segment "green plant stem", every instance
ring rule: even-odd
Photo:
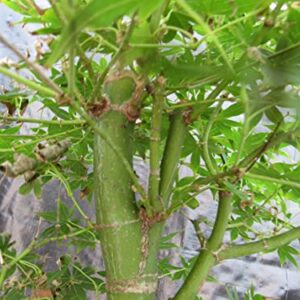
[[[121,55],[126,48],[129,42],[131,35],[132,35],[135,23],[135,13],[132,17],[132,19],[127,31],[119,48],[115,54],[105,68],[97,80],[93,90],[90,97],[88,101],[95,101],[97,95],[102,94],[100,93],[102,86],[102,85],[107,75],[112,68],[119,59]]]
[[[211,129],[218,115],[223,103],[221,102],[219,102],[215,108],[204,130],[203,145],[203,158],[205,162],[207,168],[212,175],[213,175],[217,174],[217,170],[216,170],[212,160],[211,156],[209,152],[209,137]]]
[[[231,194],[221,191],[219,193],[219,203],[218,210],[215,223],[210,237],[207,242],[206,246],[200,253],[193,267],[185,281],[180,289],[175,296],[173,300],[179,300],[194,299],[196,296],[199,289],[207,277],[210,270],[218,259],[218,252],[223,241],[224,236],[228,223],[232,208],[232,203],[231,205],[232,198]]]
[[[33,81],[28,79],[13,72],[12,72],[7,68],[0,66],[0,73],[4,74],[4,75],[9,77],[13,79],[17,82],[25,85],[29,88],[42,94],[46,96],[53,97],[55,97],[54,98],[58,96],[57,92],[42,85],[38,84]]]
[[[246,177],[258,180],[267,181],[284,185],[296,188],[300,188],[300,183],[291,180],[287,180],[279,178],[271,177],[265,175],[261,175],[250,172],[249,172],[245,174],[245,178]]]
[[[169,111],[180,108],[201,107],[206,106],[205,108],[206,108],[210,105],[220,101],[221,102],[239,102],[239,99],[227,98],[217,98],[215,99],[205,100],[198,102],[200,101],[192,101],[184,103],[173,104],[165,109],[168,111]]]
[[[245,88],[243,87],[241,90],[241,98],[243,101],[244,106],[245,108],[245,112],[244,116],[245,116],[241,133],[241,139],[240,144],[238,149],[237,154],[235,161],[235,165],[237,165],[239,163],[242,153],[244,149],[245,144],[249,133],[249,121],[250,123],[249,114],[249,100],[247,92]]]
[[[139,212],[135,202],[135,192],[132,188],[133,178],[128,172],[127,165],[132,169],[133,157],[133,123],[128,121],[125,115],[118,111],[109,111],[98,120],[94,129],[94,175],[96,218],[97,226],[109,226],[99,234],[105,263],[107,284],[107,299],[112,300],[154,300],[154,289],[144,290],[148,286],[157,284],[154,275],[157,271],[157,249],[150,249],[147,256],[141,249],[148,249],[149,245],[142,229],[142,222],[139,217]],[[111,102],[116,105],[120,105],[126,101],[126,91],[132,86],[117,80],[112,83],[113,87],[108,93]],[[112,152],[112,144],[117,151]],[[141,263],[145,263],[145,268],[141,268]],[[106,141],[109,136],[109,143]],[[119,159],[122,158],[123,164]]]
[[[99,289],[95,281],[87,274],[80,268],[75,264],[71,265],[89,281],[91,282],[95,289],[95,296],[97,300],[99,296]]]
[[[64,186],[68,195],[72,201],[74,206],[80,214],[90,227],[92,227],[93,226],[91,222],[88,217],[80,206],[77,200],[74,196],[71,188],[70,185],[64,175],[52,164],[51,163],[51,168],[52,169],[48,170],[48,173],[60,180]]]
[[[250,153],[247,157],[243,159],[237,167],[243,171],[247,169],[245,169],[262,151],[262,150],[266,151],[271,148],[279,145],[282,143],[287,142],[291,140],[295,140],[300,134],[300,130],[294,130],[296,131],[278,133],[266,144],[258,147]],[[236,171],[232,168],[224,172],[218,173],[214,175],[205,177],[198,177],[186,191],[190,190],[191,191],[197,190],[202,187],[213,182],[217,182],[217,181],[226,177],[230,177],[234,176]],[[290,185],[297,187],[299,186],[297,182],[292,182],[289,180],[279,179],[277,178],[279,184],[286,184]],[[252,173],[245,173],[249,176],[255,178],[252,176],[263,176]],[[267,177],[266,175],[266,180],[274,182],[273,177]],[[290,183],[286,182],[289,181]]]
[[[62,11],[61,11],[59,7],[57,7],[57,0],[49,0],[49,1],[54,12],[57,17],[60,21],[62,25],[66,25],[67,24],[67,20],[64,15]]]
[[[239,168],[245,168],[249,166],[252,162],[256,160],[258,156],[259,156],[264,152],[271,148],[286,142],[297,139],[300,135],[300,131],[299,129],[288,132],[284,132],[276,133],[272,136],[272,132],[270,135],[267,142],[261,146],[260,146],[254,150],[245,158],[239,163]]]
[[[25,143],[21,143],[11,148],[5,149],[0,149],[0,152],[14,152],[19,149],[25,147],[32,145],[34,145],[40,142],[59,137],[63,136],[64,137],[68,137],[68,133],[69,134],[75,131],[81,130],[81,128],[74,128],[69,130],[55,134],[51,135],[47,135],[39,136],[39,138],[36,137],[38,136],[32,135],[14,135],[0,134],[0,138],[9,137],[7,138],[26,139],[31,139],[33,140]]]
[[[164,102],[163,91],[162,87],[158,87],[157,86],[158,90],[153,97],[153,104],[151,125],[150,142],[150,163],[149,186],[149,200],[153,208],[158,211],[161,211],[163,208],[162,204],[159,198],[159,193],[160,171],[160,144],[161,138],[160,140],[162,118],[162,114]]]
[[[160,6],[152,15],[150,21],[150,28],[153,33],[154,33],[159,29],[160,25],[160,21],[164,13],[164,12],[168,6],[170,2],[170,0],[164,0]]]
[[[90,79],[94,84],[95,74],[92,67],[91,61],[87,58],[86,54],[79,43],[78,45],[77,43],[76,48],[77,50],[81,60],[82,60],[83,64],[86,68],[89,74]],[[67,20],[62,11],[57,7],[57,3],[56,0],[49,0],[50,3],[53,9],[53,10],[63,26],[64,26],[67,24]]]
[[[177,110],[171,115],[170,126],[165,148],[164,150],[163,157],[161,164],[160,187],[160,196],[165,208],[168,206],[169,199],[171,194],[176,173],[180,159],[181,150],[185,139],[186,133],[186,126],[183,119],[183,110]]]
[[[227,80],[222,80],[208,96],[205,101],[206,104],[209,100],[210,100],[218,97],[219,95],[225,88],[229,83],[231,81]],[[228,102],[228,99],[227,100]]]
[[[77,49],[81,60],[83,64],[86,68],[86,71],[87,69],[89,75],[89,79],[91,80],[94,85],[95,83],[95,73],[92,66],[91,61],[86,55],[84,51],[79,44],[78,46],[77,44]]]
[[[285,48],[278,51],[273,54],[269,55],[268,58],[270,60],[275,59],[290,52],[290,51],[297,50],[300,46],[300,42],[299,42],[297,43],[296,43],[290,46]]]
[[[73,125],[84,125],[86,122],[87,121],[78,119],[74,120],[47,120],[30,118],[20,117],[12,117],[8,116],[0,115],[0,120],[7,121],[14,121],[24,123],[32,123],[48,125],[70,126]]]
[[[76,46],[76,41],[74,41],[74,45],[71,48],[69,52],[69,64],[68,77],[67,75],[68,81],[68,94],[71,98],[73,97],[76,86],[76,71],[75,64]]]
[[[133,182],[134,186],[140,194],[144,200],[147,198],[146,194],[143,187],[141,185],[132,167],[128,162],[124,157],[122,152],[119,148],[113,141],[112,137],[109,136],[106,131],[101,128],[101,126],[97,126],[97,122],[90,117],[85,111],[81,109],[80,105],[76,102],[72,100],[71,104],[78,114],[84,118],[85,120],[92,128],[102,139],[106,141],[106,142],[114,153],[118,156],[119,160],[124,165],[126,170],[130,176]]]
[[[300,238],[300,227],[292,229],[281,234],[268,238],[253,242],[240,245],[229,246],[220,252],[219,259],[223,260],[226,259],[230,259],[245,256],[261,252],[268,252],[274,250],[295,240]]]
[[[81,128],[72,128],[74,129],[66,130],[66,131],[51,135],[45,135],[38,138],[34,140],[29,142],[16,145],[14,148],[16,150],[20,148],[27,147],[25,146],[33,145],[40,142],[48,140],[55,139],[59,137],[65,137],[69,138],[69,134],[79,130],[81,130]],[[2,137],[1,133],[0,136],[1,137]],[[18,137],[17,134],[16,137]],[[22,138],[22,136],[19,137]]]
[[[36,135],[29,135],[19,134],[21,135],[17,134],[1,134],[0,132],[0,138],[12,138],[27,139],[36,139]],[[45,137],[47,136],[46,134]]]
[[[55,83],[45,75],[40,65],[38,65],[31,61],[24,55],[13,45],[0,34],[0,42],[3,44],[16,54],[19,58],[23,60],[32,71],[48,86],[59,95],[63,95],[63,92],[57,84]]]
[[[220,102],[222,103],[226,101],[231,101],[227,98],[222,99],[216,99],[218,96],[230,82],[229,80],[223,80],[217,84],[214,90],[209,94],[205,100],[200,102],[198,101],[191,105],[194,105],[192,114],[191,116],[192,120],[195,120],[199,118],[200,114],[203,110],[203,106],[204,107],[209,104],[213,103]]]

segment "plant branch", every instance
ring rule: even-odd
[[[146,193],[145,192],[132,168],[132,167],[125,157],[122,155],[122,151],[114,144],[109,136],[104,131],[99,128],[94,120],[90,117],[86,111],[82,110],[78,103],[74,101],[70,101],[72,106],[78,114],[84,118],[85,120],[100,137],[107,143],[119,158],[120,160],[124,165],[132,180],[135,187],[140,194],[142,196],[143,200],[147,199]]]
[[[168,6],[170,2],[170,0],[165,0],[161,5],[152,15],[150,21],[150,27],[152,32],[156,32],[156,31],[160,26],[160,21],[162,17],[164,12]]]
[[[78,203],[74,196],[71,188],[67,180],[61,172],[52,164],[51,163],[51,168],[52,169],[48,170],[48,173],[60,180],[64,186],[68,195],[72,201],[74,205],[80,214],[90,227],[92,228],[93,226],[89,218],[82,209]]]
[[[55,134],[51,135],[43,135],[38,138],[34,135],[16,135],[18,134],[12,135],[0,134],[0,138],[11,137],[11,138],[20,139],[24,139],[24,138],[28,139],[32,139],[31,141],[23,143],[17,144],[17,145],[7,149],[0,149],[0,152],[14,152],[19,149],[25,147],[32,145],[34,145],[40,142],[52,139],[56,139],[58,137],[64,137],[69,134],[76,131],[81,130],[81,128],[74,128],[69,130]]]
[[[226,98],[220,99],[216,99],[218,96],[230,82],[229,80],[222,80],[222,81],[218,83],[213,91],[211,91],[211,92],[204,101],[199,102],[199,101],[190,104],[192,105],[190,106],[195,105],[195,108],[193,108],[193,111],[191,116],[192,120],[196,120],[199,116],[201,112],[201,108],[204,108],[202,107],[211,103],[220,102],[230,101],[230,99]],[[233,100],[236,101],[236,99]],[[177,105],[180,106],[180,105],[181,104]]]
[[[290,180],[280,179],[282,178],[270,177],[265,175],[261,175],[250,172],[249,172],[245,174],[245,177],[251,178],[253,179],[267,181],[284,185],[296,188],[300,188],[300,183]]]
[[[294,240],[300,238],[300,227],[292,229],[281,234],[268,238],[257,241],[239,245],[230,246],[223,250],[219,254],[219,258],[222,260],[226,259],[230,259],[238,257],[245,256],[261,252],[268,252],[276,249],[284,245],[288,244]]]
[[[179,163],[181,151],[185,139],[186,133],[186,126],[183,119],[183,110],[176,110],[171,117],[170,125],[167,139],[165,147],[161,164],[160,185],[160,197],[166,208],[172,191],[174,180],[176,173],[177,168]]]
[[[59,95],[63,95],[63,92],[58,85],[57,85],[50,79],[46,76],[40,66],[31,61],[25,56],[13,45],[0,34],[0,42],[10,49],[13,52],[28,65],[28,67],[32,69],[41,79],[43,82]]]
[[[223,103],[221,102],[219,102],[212,113],[208,122],[204,130],[203,145],[203,158],[205,162],[207,168],[212,175],[213,175],[217,174],[217,170],[216,170],[210,155],[209,150],[209,137],[211,129],[216,119],[221,108]]]
[[[204,248],[205,247],[206,239],[201,229],[200,225],[201,221],[199,220],[190,220],[194,228],[195,232],[196,235],[199,241],[201,248]]]
[[[104,81],[111,68],[113,67],[120,57],[123,52],[126,48],[128,44],[133,31],[136,20],[135,19],[136,14],[132,15],[132,19],[127,31],[119,48],[115,54],[105,68],[97,80],[93,90],[89,99],[89,101],[95,101],[95,99],[100,92]]]
[[[240,168],[247,168],[252,162],[257,160],[257,156],[258,158],[262,155],[261,154],[266,152],[267,150],[280,144],[286,142],[293,140],[300,135],[300,130],[298,129],[293,131],[287,132],[283,132],[277,133],[273,131],[269,136],[265,144],[259,147],[250,153],[247,157],[243,159],[239,165]],[[274,128],[276,129],[278,125]]]
[[[86,122],[87,121],[78,119],[72,120],[47,120],[30,118],[20,117],[12,117],[8,116],[0,115],[0,120],[7,121],[12,121],[28,123],[34,123],[48,125],[71,126],[69,125],[82,125],[86,123]]]
[[[175,296],[173,300],[179,300],[194,299],[199,289],[206,278],[210,270],[218,259],[218,252],[223,241],[224,236],[228,223],[232,208],[232,203],[231,205],[232,198],[231,194],[225,191],[219,191],[219,203],[218,210],[213,230],[205,248],[201,251],[193,267],[185,281]]]
[[[31,89],[41,93],[42,94],[46,96],[53,97],[55,97],[54,98],[58,96],[57,92],[55,91],[26,78],[16,73],[12,72],[7,68],[0,66],[0,73],[4,74],[4,75],[9,77],[13,79],[17,82],[25,85]]]
[[[249,127],[250,123],[249,116],[249,98],[246,90],[244,86],[243,88],[242,86],[240,95],[245,109],[245,118],[243,124],[243,126],[241,132],[241,138],[237,153],[237,155],[235,160],[235,164],[236,166],[239,162],[244,149],[245,144],[249,133]]]
[[[79,44],[77,47],[78,53],[80,57],[81,61],[82,59],[83,64],[88,72],[90,78],[89,78],[93,83],[94,85],[95,77],[95,73],[92,66],[91,62]]]
[[[253,160],[246,169],[245,172],[249,172],[251,168],[255,165],[258,160],[265,152],[268,148],[268,146],[272,141],[274,139],[275,135],[279,128],[281,124],[282,120],[275,126],[275,127],[273,131],[272,131],[264,145],[262,146],[260,150],[253,159]]]
[[[164,102],[164,98],[163,94],[164,88],[164,78],[159,77],[157,81],[157,89],[153,96],[153,104],[151,125],[150,142],[150,163],[149,186],[149,200],[153,208],[154,208],[158,211],[162,211],[163,207],[159,198],[159,192],[160,170],[160,150],[161,132],[162,114]]]
[[[68,81],[68,93],[70,97],[73,97],[76,86],[76,73],[75,64],[76,46],[76,41],[74,41],[74,45],[71,48],[69,52],[69,64],[68,77],[67,75]]]

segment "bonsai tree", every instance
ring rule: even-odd
[[[45,289],[59,299],[86,299],[86,291],[93,290],[97,300],[100,293],[106,293],[109,300],[154,299],[160,274],[168,274],[174,279],[183,279],[183,283],[174,296],[174,300],[196,299],[212,268],[223,260],[277,250],[282,264],[286,260],[296,263],[294,256],[299,252],[288,244],[300,238],[300,227],[294,227],[288,205],[290,201],[298,203],[300,194],[300,171],[298,163],[288,160],[287,147],[298,147],[299,136],[300,30],[300,4],[294,1],[242,0],[229,1],[163,0],[140,1],[134,0],[89,0],[49,1],[49,7],[43,9],[31,0],[1,0],[4,4],[23,15],[22,24],[39,24],[33,32],[43,45],[37,47],[37,57],[29,57],[10,42],[9,36],[0,35],[0,42],[15,53],[20,60],[13,61],[1,59],[0,73],[15,81],[15,89],[3,92],[0,101],[7,106],[7,113],[0,115],[1,123],[0,162],[6,177],[25,177],[19,193],[33,192],[40,198],[43,185],[53,179],[58,179],[66,190],[81,218],[74,216],[75,211],[67,208],[58,198],[56,211],[39,214],[50,225],[20,253],[16,253],[7,235],[1,235],[1,257],[0,283],[3,299],[23,299],[27,290]],[[219,206],[213,225],[204,218],[193,220],[201,251],[195,257],[185,263],[183,272],[168,264],[157,261],[165,222],[182,207],[201,208],[201,193],[208,189]],[[56,272],[46,273],[35,255],[37,250],[51,241],[64,241],[81,249],[91,247],[100,241],[105,265],[105,272],[81,265],[64,255]],[[144,186],[132,167],[134,157],[141,157],[149,166],[148,186]],[[26,118],[23,113],[35,102],[53,113],[51,119]],[[95,205],[95,221],[87,217],[74,195],[79,189],[82,199]],[[190,169],[192,176],[181,178],[177,174],[183,164]],[[27,135],[22,134],[22,124],[34,123]],[[19,71],[25,69],[32,73],[25,78]],[[209,228],[210,235],[203,233],[204,227]]]

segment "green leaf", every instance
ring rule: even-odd
[[[233,241],[237,239],[238,238],[238,234],[239,232],[237,228],[233,228],[230,233],[231,242],[232,241]]]
[[[39,213],[40,217],[51,223],[56,223],[57,219],[57,215],[56,212],[52,211],[50,212],[41,212]]]
[[[30,193],[31,192],[33,188],[33,183],[31,182],[27,182],[29,183],[25,182],[27,183],[22,184],[19,189],[19,193],[22,195],[26,195]]]
[[[58,204],[59,214],[59,218],[60,222],[68,222],[70,220],[73,213],[73,210],[69,208],[63,203],[61,199],[59,199]]]
[[[44,106],[48,108],[58,117],[64,120],[66,120],[70,119],[71,115],[65,110],[59,107],[59,105],[55,102],[48,99],[44,99],[43,102]]]
[[[40,181],[41,180],[36,179],[33,183],[33,190],[35,195],[39,200],[42,196],[42,185]]]
[[[47,64],[51,66],[73,45],[79,33],[83,30],[87,28],[98,28],[105,27],[110,25],[119,17],[125,14],[129,14],[138,8],[141,2],[137,0],[124,0],[120,1],[102,0],[93,0],[88,5],[77,11],[75,15],[66,28],[63,32],[55,46],[54,50],[48,59]]]
[[[242,191],[238,190],[236,186],[227,181],[223,183],[225,184],[225,185],[228,189],[228,190],[238,197],[239,199],[244,200],[248,200],[248,196],[244,193]]]
[[[277,250],[279,257],[281,265],[282,265],[287,261],[285,260],[289,260],[294,266],[298,267],[298,263],[293,256],[294,255],[299,255],[299,254],[298,250],[295,249],[290,246],[286,245],[285,245],[281,247]]]
[[[242,103],[237,103],[228,107],[228,108],[221,112],[220,117],[219,115],[220,120],[222,118],[228,118],[240,115],[243,113],[244,113],[244,109]]]
[[[146,19],[147,18],[157,9],[163,4],[164,0],[152,0],[150,1],[141,1],[140,5],[139,6],[139,14],[142,19]]]
[[[267,2],[264,0],[246,0],[248,1],[242,0],[229,1],[219,0],[187,0],[187,4],[188,3],[198,12],[202,14],[207,14],[212,15],[219,14],[244,13],[260,7],[261,5]]]
[[[275,106],[265,111],[265,113],[267,117],[272,123],[276,124],[280,122],[283,118],[283,116],[281,112],[280,112]]]
[[[162,237],[160,240],[160,249],[168,249],[177,248],[178,246],[172,242],[171,243],[172,238],[176,236],[179,233],[175,232],[173,233],[172,233]]]

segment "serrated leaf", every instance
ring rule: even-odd
[[[93,0],[88,5],[77,11],[74,17],[63,32],[55,46],[54,50],[48,59],[47,64],[51,66],[69,49],[76,39],[78,34],[83,30],[87,28],[98,28],[105,27],[110,25],[119,17],[125,14],[131,13],[139,7],[138,5],[140,1],[136,0],[124,0],[120,1],[102,0]]]
[[[56,212],[40,212],[39,214],[41,218],[42,218],[49,222],[54,223],[57,221],[57,217]]]

